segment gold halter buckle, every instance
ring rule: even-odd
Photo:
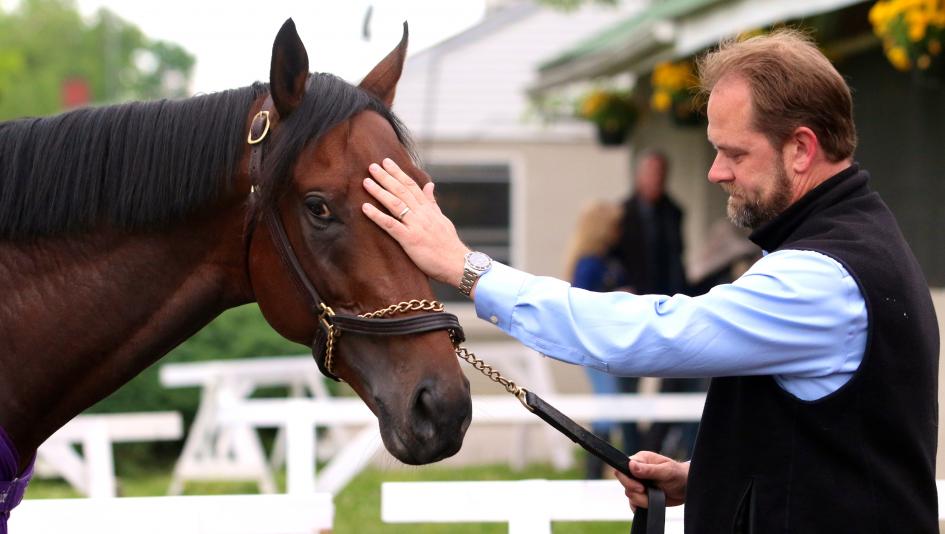
[[[328,317],[334,316],[335,314],[331,307],[327,306],[323,301],[320,305],[322,311],[319,315],[319,319],[325,327],[332,331],[333,325],[328,321]]]
[[[251,145],[261,142],[268,134],[270,127],[270,115],[268,110],[264,110],[257,113],[252,120],[250,130],[247,139],[247,143]],[[254,127],[257,123],[258,120],[264,120],[265,122],[263,130],[259,136],[255,138],[253,136]]]

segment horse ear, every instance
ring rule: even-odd
[[[359,85],[360,88],[374,95],[388,106],[392,106],[397,83],[401,75],[405,59],[408,39],[408,26],[406,20],[403,25],[403,35],[399,44],[365,77]]]
[[[276,36],[273,46],[270,75],[270,92],[274,103],[280,117],[285,120],[300,104],[304,96],[306,83],[309,74],[308,69],[308,57],[304,46],[297,32],[293,21],[290,17],[283,25]]]

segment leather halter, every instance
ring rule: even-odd
[[[318,328],[311,343],[313,357],[322,373],[333,380],[342,381],[333,371],[330,356],[333,343],[342,332],[365,335],[380,336],[408,335],[440,330],[447,330],[454,345],[464,341],[464,333],[455,315],[434,309],[432,313],[401,318],[378,318],[336,313],[326,304],[305,272],[286,233],[281,216],[274,205],[264,206],[259,221],[265,224],[281,260],[298,291],[303,295],[312,314],[317,320]],[[259,187],[264,142],[273,125],[274,108],[271,96],[268,96],[251,123],[247,140],[251,147],[249,167],[249,177],[251,185],[250,195],[256,195]],[[255,220],[248,222],[245,239],[247,262],[252,236],[256,227]]]

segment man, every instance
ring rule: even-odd
[[[729,193],[728,214],[735,224],[755,229],[750,238],[768,253],[737,280],[697,297],[582,292],[553,279],[532,276],[497,263],[490,266],[475,252],[463,263],[467,250],[436,206],[431,184],[422,191],[389,160],[373,166],[365,187],[395,218],[366,203],[363,211],[403,245],[410,257],[432,277],[459,286],[474,297],[477,313],[537,350],[563,360],[624,375],[713,376],[691,465],[643,451],[631,457],[630,470],[640,478],[653,480],[666,491],[668,504],[686,503],[686,532],[823,532],[937,532],[937,502],[934,474],[937,422],[938,328],[926,281],[888,208],[868,186],[868,174],[852,162],[856,139],[849,87],[813,43],[797,32],[784,30],[739,42],[727,42],[701,60],[700,79],[708,99],[708,138],[718,152],[707,176]],[[641,484],[621,477],[632,505],[647,506]]]
[[[653,293],[670,295],[686,291],[686,282],[682,262],[683,243],[681,235],[682,211],[664,190],[669,161],[663,153],[656,151],[649,151],[642,153],[635,168],[633,193],[624,204],[624,213],[621,223],[621,236],[615,249],[615,253],[627,272],[627,283],[635,294],[649,294]]]
[[[689,294],[682,260],[683,250],[682,227],[683,213],[666,191],[666,180],[669,168],[668,158],[661,151],[649,150],[642,153],[635,168],[633,194],[624,202],[624,212],[621,224],[621,236],[614,251],[626,273],[626,281],[630,291],[636,294],[652,294],[673,295],[679,293]],[[698,423],[654,423],[642,437],[643,446],[679,458],[689,458],[698,428]],[[694,378],[663,378],[660,385],[661,391],[675,393],[705,391],[705,379]],[[635,393],[638,387],[638,377],[618,377],[620,392]]]

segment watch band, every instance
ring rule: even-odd
[[[472,290],[481,273],[468,268],[465,268],[459,287],[460,292],[466,296],[470,296]]]

